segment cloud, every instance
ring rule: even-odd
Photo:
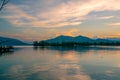
[[[116,22],[114,23],[108,23],[109,26],[120,26],[120,22]]]
[[[3,17],[8,20],[8,21],[14,25],[18,26],[27,25],[25,24],[30,24],[31,21],[36,20],[36,18],[26,13],[21,9],[17,6],[15,5],[9,4],[9,6],[6,11],[8,14],[7,14]]]
[[[101,16],[103,17],[99,17],[99,19],[110,19],[115,17],[113,16]]]
[[[79,31],[80,30],[75,29],[71,29],[71,30],[59,32],[55,32],[56,34],[54,35],[58,36],[61,35],[74,36],[78,35]]]
[[[37,1],[33,3],[33,1],[31,0],[29,1],[25,1],[27,4],[18,5],[12,4],[11,3],[7,9],[7,11],[8,15],[5,15],[4,19],[5,18],[11,23],[16,26],[39,27],[49,28],[54,27],[73,26],[79,25],[85,20],[85,16],[86,16],[90,13],[94,11],[98,12],[101,11],[116,11],[120,10],[120,4],[119,6],[120,0],[114,1],[116,0],[48,0],[50,1],[37,0]],[[113,17],[111,16],[107,17],[101,17],[101,19],[108,19]],[[33,4],[35,5],[31,6],[32,2]]]
[[[120,33],[116,34],[119,36],[120,36]]]

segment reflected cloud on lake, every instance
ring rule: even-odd
[[[60,64],[56,65],[53,65],[49,70],[48,67],[50,67],[48,64],[47,67],[45,65],[44,68],[39,69],[41,68],[38,69],[40,70],[37,69],[37,74],[41,80],[91,80],[90,76],[86,74],[83,72],[82,71],[82,67],[81,69],[80,65],[74,64]],[[36,70],[36,69],[37,68],[41,66],[39,65],[38,67],[38,64],[35,69],[35,67],[35,65],[33,70]],[[33,73],[32,77],[34,75]]]

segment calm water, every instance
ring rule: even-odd
[[[120,47],[111,46],[109,47],[105,46],[107,47],[98,46],[100,47],[77,47],[73,48],[59,47],[40,48],[26,47],[16,47],[16,48],[15,52],[11,53],[2,53],[0,56],[0,80],[120,80]]]

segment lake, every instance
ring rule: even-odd
[[[19,47],[15,47],[15,51],[13,52],[5,53],[1,53],[0,56],[0,80],[120,80],[120,46],[102,46],[76,47],[42,47],[36,48],[38,47],[24,46],[17,46]]]

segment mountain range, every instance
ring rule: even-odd
[[[60,44],[64,42],[65,43],[75,42],[76,43],[86,43],[84,42],[93,43],[102,43],[100,42],[105,43],[110,43],[119,42],[120,44],[120,38],[105,38],[107,39],[99,38],[95,39],[86,37],[87,36],[78,36],[74,37],[70,36],[61,35],[59,36],[58,36],[54,38],[49,39],[40,41],[38,42],[42,42],[43,41],[51,44],[54,43],[59,43]],[[30,45],[33,43],[24,42],[20,40],[13,38],[4,37],[0,37],[0,45],[6,45],[10,46],[17,45]]]
[[[120,42],[120,39],[111,39],[107,38],[107,39],[100,38],[94,39],[83,36],[75,36],[77,37],[68,36],[60,35],[62,36],[58,36],[56,37],[51,39],[45,40],[44,41],[48,43],[56,43],[69,42],[73,42],[82,43],[86,42],[91,43],[102,43],[100,42],[106,43],[119,42]]]

